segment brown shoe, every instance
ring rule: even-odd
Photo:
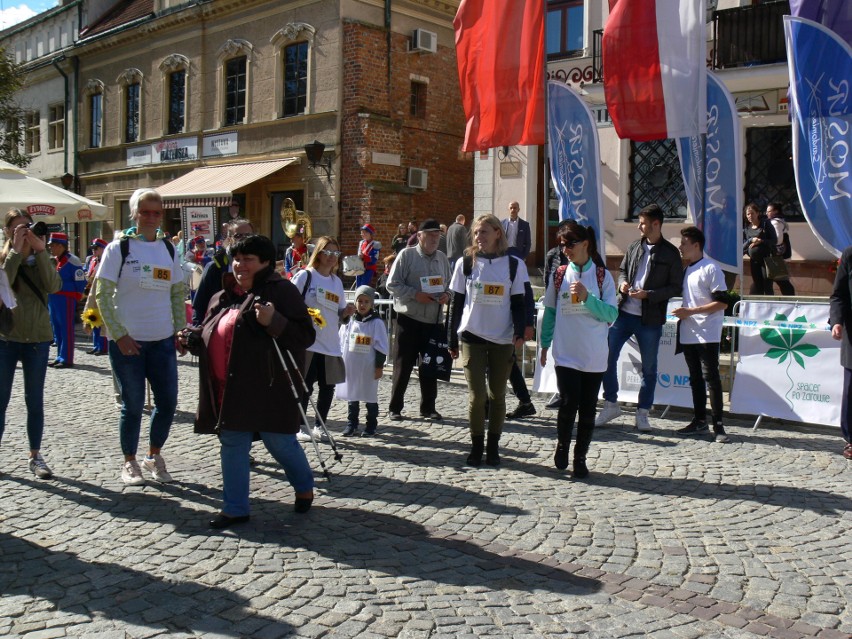
[[[843,453],[842,453],[844,457],[848,459],[852,459],[852,443],[847,443],[844,448]]]

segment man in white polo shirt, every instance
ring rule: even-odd
[[[728,295],[724,275],[719,266],[703,254],[705,239],[703,232],[694,225],[681,230],[680,254],[687,263],[683,283],[683,305],[672,312],[678,319],[678,349],[682,350],[689,370],[694,410],[694,417],[690,424],[676,431],[679,435],[690,436],[708,432],[706,401],[709,386],[713,429],[715,442],[722,443],[730,441],[722,424],[723,411],[722,388],[719,370],[719,356],[721,335],[725,310],[728,304]]]

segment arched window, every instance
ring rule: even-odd
[[[141,135],[142,92],[141,91],[143,76],[141,70],[134,68],[129,68],[122,72],[118,77],[116,81],[120,88],[121,94],[120,111],[120,120],[122,126],[123,142],[128,143],[139,142]]]
[[[306,23],[294,22],[277,31],[270,41],[275,48],[276,63],[275,84],[276,117],[288,117],[312,112],[310,83],[315,35],[316,31],[314,27]]]
[[[104,111],[105,107],[104,100],[104,83],[96,79],[90,79],[86,84],[83,91],[84,99],[86,102],[86,107],[88,134],[88,148],[99,148],[103,146],[104,142]]]
[[[189,110],[189,79],[190,64],[188,58],[180,54],[171,54],[160,63],[159,68],[163,75],[163,88],[162,92],[163,100],[162,110],[163,116],[163,135],[184,133],[187,129],[187,114]]]
[[[230,126],[249,123],[250,119],[252,46],[249,42],[239,39],[230,39],[222,45],[217,53],[218,67],[219,127]]]

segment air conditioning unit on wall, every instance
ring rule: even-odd
[[[412,167],[408,169],[408,186],[412,188],[424,190],[427,188],[428,170],[420,168],[414,168]]]
[[[411,51],[419,51],[435,53],[437,52],[437,33],[421,29],[416,29],[412,32],[411,47]]]

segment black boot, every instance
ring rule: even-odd
[[[486,464],[492,466],[498,466],[500,463],[500,458],[498,450],[500,435],[493,434],[489,433],[488,436],[486,450]]]
[[[471,438],[472,443],[471,447],[471,451],[467,459],[467,465],[477,467],[481,465],[484,448],[484,443],[485,439],[484,435],[472,435]]]
[[[573,428],[573,424],[566,425],[562,424],[558,424],[558,441],[556,450],[554,456],[554,464],[557,469],[563,470],[568,467],[570,445]]]
[[[593,435],[594,427],[594,422],[588,424],[578,423],[577,428],[577,435],[574,453],[573,470],[573,477],[579,479],[584,479],[590,474],[586,462],[586,456],[588,452]]]

